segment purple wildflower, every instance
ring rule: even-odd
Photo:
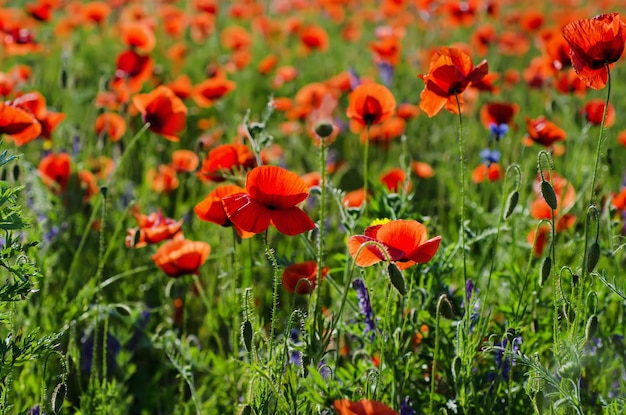
[[[353,281],[352,285],[356,290],[359,301],[359,306],[360,310],[364,317],[365,321],[365,325],[364,336],[369,333],[370,340],[373,340],[375,332],[375,325],[374,314],[371,305],[368,291],[363,280],[358,278]]]
[[[400,408],[399,415],[415,415],[416,411],[413,409],[411,405],[412,403],[408,395],[402,401],[400,405]]]
[[[382,84],[388,87],[390,87],[392,83],[394,75],[394,67],[387,62],[381,61],[383,62],[378,63],[379,78],[380,78]]]
[[[297,350],[293,350],[290,352],[289,363],[298,367],[302,367],[302,353]],[[297,328],[292,328],[290,335],[290,339],[296,346],[299,342],[299,332]]]
[[[495,362],[498,369],[501,370],[503,380],[508,381],[510,377],[510,373],[511,367],[515,365],[515,363],[511,355],[505,358],[504,353],[507,347],[508,343],[508,339],[505,337],[496,349]],[[522,337],[518,336],[513,339],[512,343],[511,352],[515,353],[519,352],[520,346],[522,342]]]

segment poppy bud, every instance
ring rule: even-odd
[[[241,329],[242,338],[244,343],[244,346],[248,352],[252,352],[252,346],[253,330],[250,321],[247,320],[243,322]]]
[[[551,257],[547,256],[542,263],[539,285],[542,286],[549,277],[551,272],[552,262]]]
[[[585,332],[585,336],[587,341],[589,341],[594,337],[597,332],[599,323],[598,318],[596,314],[592,314],[594,315],[591,315],[587,322]]]
[[[391,283],[398,291],[401,295],[405,295],[407,293],[404,279],[402,273],[394,263],[390,262],[388,266],[388,271]]]
[[[446,318],[451,320],[455,318],[453,307],[449,300],[445,294],[444,294],[439,298],[438,305],[439,311],[442,316]]]
[[[599,260],[600,256],[600,248],[599,244],[596,240],[589,248],[587,255],[586,268],[588,273],[592,273],[597,264]]]
[[[553,210],[557,210],[557,201],[556,194],[553,187],[548,181],[542,180],[541,185],[541,193],[549,207]]]
[[[572,277],[572,283],[575,287],[578,283],[580,278],[579,275],[575,274],[573,274]]]
[[[100,191],[104,198],[106,199],[108,193],[108,189],[107,186],[101,186],[100,189]]]
[[[508,219],[512,214],[519,200],[519,192],[515,189],[509,196],[507,200],[505,212],[504,217],[504,219]]]
[[[333,132],[333,126],[331,123],[327,122],[320,122],[315,126],[314,130],[317,135],[321,138],[326,138],[330,136]]]

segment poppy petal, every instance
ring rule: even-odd
[[[257,201],[264,206],[279,209],[283,209],[292,207],[305,200],[309,194],[309,190],[305,182],[296,174],[278,166],[271,166],[267,165],[257,167],[253,169],[248,173],[246,183],[246,188],[251,198]]]
[[[375,245],[369,244],[360,249],[363,244],[369,242],[377,242],[386,248],[388,254],[392,261],[402,258],[405,254],[402,251],[386,245],[377,240],[364,235],[354,235],[348,239],[348,246],[350,254],[355,261],[356,265],[363,267],[370,266],[387,259],[387,256]],[[358,256],[356,259],[355,257],[358,251]]]
[[[290,208],[277,210],[270,210],[271,223],[282,233],[291,236],[299,234],[315,228],[315,224],[304,211],[295,206]]]
[[[246,232],[261,233],[267,229],[271,221],[270,210],[265,207],[254,200],[246,192],[233,195],[221,199],[226,213],[235,226]]]
[[[437,236],[431,239],[430,239],[423,243],[414,251],[407,255],[407,258],[418,263],[424,263],[428,262],[433,258],[437,251],[439,247],[441,240],[441,236]]]

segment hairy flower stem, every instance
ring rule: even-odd
[[[367,208],[368,188],[368,154],[369,150],[370,132],[370,125],[368,122],[366,133],[366,137],[364,153],[364,167],[363,171],[364,177],[364,190],[363,209],[363,213],[365,213]]]
[[[601,122],[596,152],[596,156],[592,175],[591,194],[589,207],[595,206],[595,189],[601,151],[604,141],[604,128],[610,99],[611,87],[611,73],[609,63],[606,64],[607,76],[607,94]],[[582,281],[584,286],[588,272],[587,269],[588,244],[590,233],[589,225],[587,220],[585,228],[585,235],[583,255],[582,274]]]
[[[280,277],[279,274],[280,269],[273,250],[269,245],[267,231],[265,232],[265,253],[271,263],[273,271],[272,305],[271,324],[269,342],[269,362],[273,361],[272,360],[274,348],[274,340],[278,316],[277,318],[278,300],[278,289]]]
[[[442,294],[439,298],[437,303],[436,312],[435,342],[435,348],[433,354],[433,361],[431,370],[430,383],[430,397],[429,414],[435,414],[434,407],[435,385],[436,368],[439,350],[440,311],[443,302],[447,300],[445,294]]]
[[[461,223],[460,227],[463,267],[464,287],[467,287],[467,274],[466,247],[465,224],[465,191],[466,171],[464,146],[463,123],[461,107],[458,94],[455,96],[459,118],[458,138],[459,148],[459,154],[461,169],[461,179],[460,177],[461,184],[460,188],[461,194],[461,205],[460,209]],[[470,309],[469,301],[465,301],[465,317],[468,323],[466,327],[469,327]],[[466,293],[466,299],[468,293]]]
[[[321,301],[321,288],[323,267],[324,247],[324,236],[325,206],[326,184],[326,156],[325,137],[319,137],[320,141],[320,198],[319,221],[318,230],[317,253],[317,274],[316,281],[317,293],[315,301],[314,314],[314,327],[318,328],[318,320],[321,316],[321,309],[320,305]]]

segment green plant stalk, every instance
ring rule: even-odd
[[[321,289],[323,269],[325,225],[324,224],[325,219],[326,173],[326,155],[325,138],[318,136],[320,143],[320,174],[321,178],[320,189],[320,203],[319,218],[317,256],[317,272],[316,281],[317,279],[316,289],[317,293],[315,301],[314,312],[314,328],[318,328],[318,319],[321,318],[321,309],[320,305],[321,301]],[[320,362],[314,362],[317,364]]]
[[[368,189],[368,158],[370,135],[370,125],[368,122],[366,133],[366,138],[364,152],[364,167],[363,171],[364,177],[364,190],[363,209],[363,213],[365,213],[367,209]]]
[[[597,145],[596,154],[592,176],[591,194],[590,201],[589,205],[595,205],[595,187],[597,179],[597,175],[601,150],[605,139],[604,134],[605,123],[610,99],[611,89],[611,75],[609,63],[605,63],[605,67],[607,71],[607,94],[601,122],[599,136]],[[588,228],[585,232],[586,240],[588,236]],[[583,274],[585,271],[585,267],[583,267]],[[583,257],[586,262],[586,255]]]
[[[433,361],[431,371],[430,388],[430,392],[429,413],[434,414],[435,379],[437,362],[439,350],[440,319],[440,312],[441,304],[445,297],[445,295],[441,295],[438,300],[436,310],[436,316],[435,339],[435,348],[433,354]]]
[[[461,221],[460,227],[461,239],[461,244],[463,265],[464,289],[467,285],[467,271],[466,248],[465,225],[465,186],[466,176],[465,153],[464,146],[463,123],[462,112],[458,94],[455,95],[459,118],[458,139],[459,149],[459,153],[461,168],[461,179],[460,177],[461,184],[460,188],[461,194],[461,205],[460,209]],[[464,319],[469,324],[470,313],[469,302],[465,300],[465,312]],[[465,293],[467,299],[468,293]]]
[[[279,268],[273,249],[269,246],[268,239],[268,233],[266,229],[265,238],[265,253],[271,263],[273,272],[272,306],[271,320],[269,344],[269,362],[271,365],[274,347],[274,340],[278,316],[277,318],[278,300],[279,272]]]

